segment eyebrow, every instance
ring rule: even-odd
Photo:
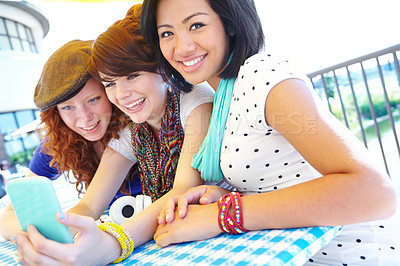
[[[197,12],[189,16],[184,19],[183,19],[181,23],[184,24],[186,23],[191,19],[196,16],[203,15],[208,15],[207,13],[203,12]],[[163,24],[158,26],[157,25],[157,29],[164,27],[171,28],[171,25],[167,24]]]
[[[100,77],[101,82],[114,82],[115,80],[115,78],[109,77]]]

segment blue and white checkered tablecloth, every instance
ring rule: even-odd
[[[156,245],[153,240],[140,247],[136,248],[132,254],[124,261],[118,264],[119,265],[220,265],[302,265],[320,249],[331,241],[340,231],[342,227],[311,227],[305,228],[274,230],[251,231],[242,235],[234,235],[222,234],[214,238],[202,241],[191,242],[173,245],[163,248]],[[11,242],[0,239],[0,265],[19,265],[12,259],[16,251],[14,246]],[[0,211],[10,202],[7,196],[0,200]],[[77,202],[67,202],[70,208]],[[66,207],[65,202],[62,207]]]
[[[329,243],[340,231],[340,227],[311,227],[306,228],[275,230],[252,231],[242,235],[234,235],[222,234],[219,236],[211,239],[174,245],[164,248],[158,246],[152,241],[136,249],[131,256],[119,265],[231,265],[302,265],[322,247]]]
[[[157,246],[153,240],[135,250],[126,260],[117,265],[232,265],[268,265],[272,266],[289,265],[303,265],[314,254],[322,247],[331,241],[340,231],[340,227],[311,227],[307,228],[276,230],[252,231],[242,235],[232,235],[222,234],[219,236],[211,239],[174,245],[164,248]],[[19,265],[12,259],[16,251],[13,245],[10,241],[4,241],[0,243],[0,265]]]

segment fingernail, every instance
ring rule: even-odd
[[[168,222],[169,218],[169,215],[166,215],[166,219]]]
[[[181,210],[179,210],[179,216],[181,217],[183,213],[183,211]]]
[[[59,212],[58,215],[60,220],[64,220],[65,218],[65,213],[61,212]]]
[[[15,262],[19,265],[21,265],[20,262],[21,259],[17,251],[14,255],[13,253],[13,256],[12,256]]]
[[[17,249],[18,245],[17,247],[17,241],[16,243],[17,238],[15,234],[11,239],[12,244],[15,249]]]

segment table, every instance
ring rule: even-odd
[[[250,231],[242,235],[233,235],[223,234],[211,239],[174,245],[165,248],[161,248],[152,241],[136,249],[121,265],[232,265],[288,265],[302,265],[322,247],[329,243],[340,231],[340,227],[312,227],[306,228],[275,230]]]
[[[153,240],[135,249],[133,253],[124,261],[116,265],[223,265],[283,265],[287,266],[292,265],[302,265],[320,249],[331,241],[340,231],[342,227],[310,227],[305,228],[274,230],[265,230],[248,232],[242,235],[234,235],[222,234],[214,238],[202,241],[191,242],[173,245],[163,248],[157,246]],[[16,250],[11,241],[0,240],[0,265],[18,265],[13,258]],[[0,210],[2,210],[8,203],[7,196],[0,200]],[[70,206],[71,202],[66,202]]]

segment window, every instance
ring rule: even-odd
[[[29,124],[35,120],[39,118],[39,111],[35,109],[32,110],[16,111],[15,112],[3,113],[0,114],[0,132],[3,136],[0,141],[4,140],[4,146],[7,154],[10,158],[11,164],[21,164],[27,166],[32,156],[33,150],[40,144],[40,139],[36,132],[32,131],[16,135],[11,134],[18,129],[24,126]]]
[[[32,32],[30,28],[18,22],[6,18],[0,17],[0,50],[12,50],[25,52],[38,53],[36,45],[33,38]]]

